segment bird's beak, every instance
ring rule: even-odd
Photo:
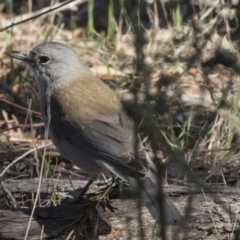
[[[29,52],[25,51],[7,51],[9,52],[5,52],[5,54],[13,58],[15,58],[23,61],[28,62],[30,61],[30,57],[29,54],[30,56]]]

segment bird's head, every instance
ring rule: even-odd
[[[53,42],[46,42],[36,46],[30,51],[17,51],[5,52],[8,56],[24,61],[29,64],[33,71],[40,88],[47,83],[47,85],[52,87],[56,86],[60,86],[74,79],[76,79],[86,74],[88,75],[91,74],[90,70],[86,67],[79,55],[73,49],[67,45],[61,43]]]

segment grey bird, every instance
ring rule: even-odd
[[[64,44],[55,42],[47,42],[34,47],[30,52],[15,51],[5,53],[10,56],[27,62],[31,67],[34,73],[39,89],[41,104],[41,111],[45,126],[49,130],[49,134],[53,142],[60,153],[76,165],[88,172],[91,177],[90,183],[98,178],[101,173],[111,172],[127,182],[134,189],[138,191],[140,188],[140,195],[141,199],[156,221],[160,222],[160,216],[164,216],[165,224],[181,221],[182,217],[180,213],[169,197],[164,193],[162,197],[163,206],[162,204],[163,213],[160,215],[159,192],[160,188],[155,164],[151,160],[144,148],[139,138],[135,140],[134,126],[132,120],[126,115],[120,102],[112,90],[91,72],[89,68],[85,66],[79,55],[70,47]]]

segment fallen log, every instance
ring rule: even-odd
[[[143,235],[142,239],[161,239],[161,228],[156,224],[147,210],[143,205],[139,215],[138,201],[131,199],[112,199],[112,205],[117,208],[114,212],[108,211],[104,211],[101,207],[97,207],[96,211],[92,212],[91,220],[85,221],[83,226],[82,222],[88,211],[86,207],[86,202],[75,204],[70,203],[74,198],[68,192],[78,187],[82,188],[86,183],[86,181],[73,180],[71,184],[69,180],[44,179],[42,183],[41,190],[41,198],[46,197],[47,200],[54,190],[56,195],[60,194],[64,201],[60,206],[41,207],[35,209],[29,234],[27,239],[65,239],[71,233],[75,234],[76,228],[79,231],[85,229],[89,239],[141,239],[141,235]],[[164,227],[166,239],[235,239],[234,235],[238,236],[239,224],[238,216],[240,197],[240,190],[236,188],[225,187],[220,185],[212,185],[203,189],[196,186],[169,186],[164,188],[185,217],[183,223]],[[0,208],[0,239],[24,239],[32,208],[10,208],[6,209]],[[36,193],[38,179],[15,181],[4,182],[4,186],[18,202],[18,197]],[[0,190],[0,202],[1,206],[7,194]],[[95,192],[100,188],[94,183],[91,187],[90,192]],[[75,195],[80,193],[80,191],[73,191]],[[141,214],[141,228],[139,220]],[[95,227],[97,230],[94,234]],[[82,239],[86,239],[84,235]]]

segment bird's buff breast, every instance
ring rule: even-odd
[[[58,102],[62,110],[65,119],[71,122],[75,122],[81,124],[90,122],[95,119],[101,114],[108,115],[112,115],[116,114],[119,110],[120,106],[118,101],[113,91],[100,80],[92,76],[91,79],[87,79],[75,80],[54,89],[52,93],[54,97]]]

